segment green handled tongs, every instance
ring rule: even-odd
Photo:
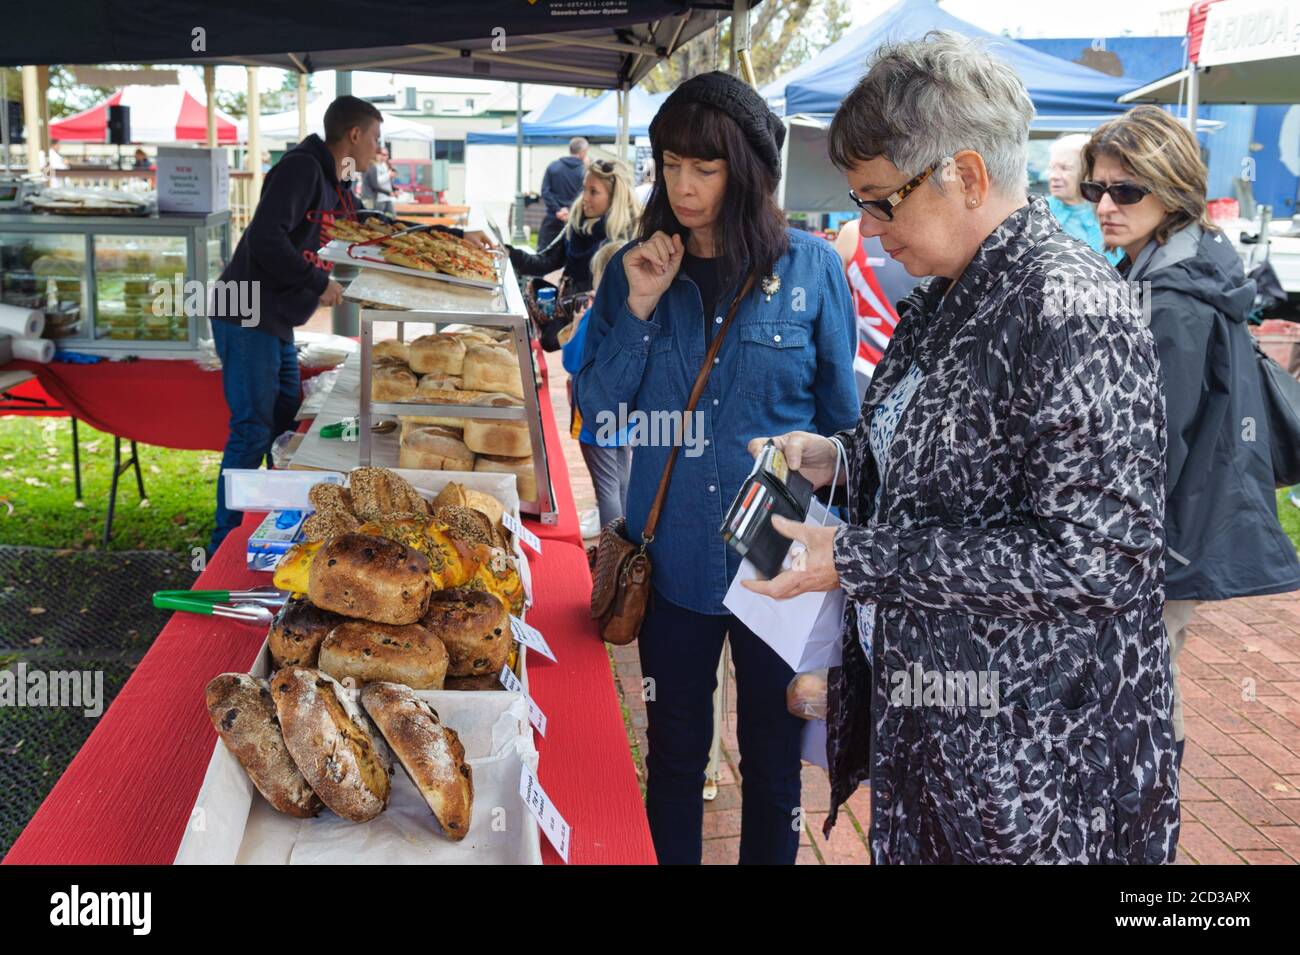
[[[247,590],[184,590],[160,591],[153,594],[152,602],[155,607],[223,617],[257,625],[268,625],[274,620],[274,609],[278,609],[289,596],[288,592],[271,587],[260,587]]]

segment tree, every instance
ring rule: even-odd
[[[811,58],[822,48],[838,40],[852,23],[848,0],[794,0],[780,4],[770,0],[751,12],[750,35],[750,56],[757,84],[762,86]],[[731,21],[729,17],[684,44],[668,60],[660,62],[642,83],[651,92],[669,91],[685,80],[702,72],[725,68],[730,59],[731,37]]]

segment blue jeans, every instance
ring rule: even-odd
[[[700,864],[702,855],[703,789],[712,736],[716,673],[724,639],[729,636],[736,672],[738,741],[741,753],[742,809],[740,864],[794,864],[800,836],[801,733],[804,722],[787,711],[785,693],[794,672],[769,646],[731,615],[705,615],[673,605],[656,590],[653,607],[646,616],[638,642],[642,671],[648,695],[647,813],[659,864]]]
[[[222,363],[222,386],[230,416],[229,433],[220,468],[253,469],[261,467],[278,435],[295,427],[294,419],[301,402],[300,374],[295,346],[265,332],[214,319],[211,323],[216,351]],[[224,477],[218,475],[216,525],[210,542],[209,557],[214,553],[227,534],[241,523],[243,513],[226,508]]]

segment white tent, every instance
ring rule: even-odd
[[[263,142],[297,142],[299,138],[299,112],[295,109],[286,112],[262,115],[258,127]],[[433,126],[393,115],[385,115],[382,127],[382,135],[385,140],[400,140],[433,142],[435,138]],[[324,136],[323,118],[331,100],[325,97],[318,97],[307,105],[307,132]],[[248,128],[246,118],[238,122],[239,140],[246,143]]]
[[[1300,104],[1300,0],[1220,0],[1198,15],[1194,12],[1189,25],[1189,37],[1194,45],[1199,35],[1195,97],[1200,104]],[[1122,96],[1120,102],[1143,103],[1181,103],[1189,98],[1190,70],[1186,68]]]

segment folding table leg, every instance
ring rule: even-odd
[[[131,462],[134,467],[140,499],[144,501],[146,494],[143,482],[137,445],[135,440],[131,440]]]
[[[115,510],[117,490],[120,476],[129,469],[134,468],[141,500],[146,497],[142,476],[139,464],[138,449],[135,441],[131,440],[131,455],[124,463],[121,459],[121,438],[114,435],[114,462],[107,513],[103,537],[105,547],[110,541]]]
[[[82,498],[82,478],[80,469],[79,450],[78,420],[75,416],[71,416],[72,432],[72,447],[74,459],[75,498],[79,502]]]

